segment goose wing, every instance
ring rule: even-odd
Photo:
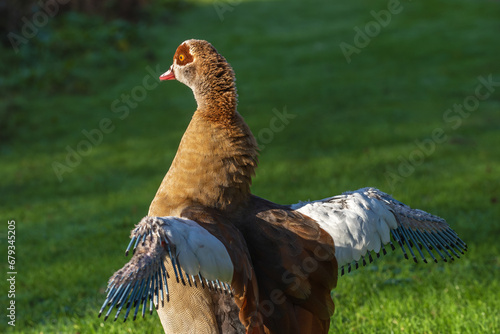
[[[129,262],[109,279],[106,299],[100,311],[99,316],[109,307],[105,315],[106,320],[113,309],[117,309],[115,321],[122,310],[126,309],[124,321],[126,320],[132,308],[135,308],[134,321],[141,306],[143,317],[148,306],[152,314],[153,306],[158,309],[158,304],[169,300],[168,283],[177,283],[189,286],[199,284],[213,290],[225,293],[233,293],[230,285],[233,279],[234,265],[230,253],[235,251],[234,246],[228,251],[224,243],[195,221],[188,218],[171,217],[144,217],[131,232],[131,240],[126,250],[126,256],[132,248],[133,255]],[[165,258],[170,259],[171,266],[165,265]],[[246,250],[240,250],[244,255]]]
[[[429,257],[436,262],[440,259],[445,261],[460,257],[468,247],[443,219],[421,210],[411,208],[379,190],[374,188],[364,188],[350,192],[346,192],[341,195],[312,202],[302,202],[291,206],[295,210],[312,218],[326,231],[330,234],[335,244],[335,254],[342,275],[346,266],[348,271],[359,266],[359,262],[366,266],[366,256],[371,263],[373,251],[377,256],[388,253],[384,246],[388,244],[395,250],[394,242],[398,243],[406,259],[411,256],[416,263],[419,258],[425,263]]]

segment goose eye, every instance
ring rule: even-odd
[[[185,57],[183,54],[180,54],[178,57],[179,61],[182,61],[180,62],[184,61]]]

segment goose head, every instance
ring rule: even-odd
[[[177,80],[191,88],[197,101],[199,107],[209,104],[210,100],[216,100],[221,98],[226,95],[236,96],[235,80],[234,73],[231,67],[224,57],[218,53],[216,49],[207,41],[191,39],[183,42],[177,49],[173,58],[173,62],[168,71],[160,76],[160,80]]]

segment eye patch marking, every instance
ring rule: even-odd
[[[193,57],[190,52],[189,48],[186,43],[182,43],[177,49],[175,54],[174,55],[174,62],[177,61],[177,64],[182,66],[190,63],[193,61]]]

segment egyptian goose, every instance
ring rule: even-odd
[[[133,310],[134,318],[142,307],[142,314],[157,308],[165,333],[327,333],[334,306],[330,293],[336,286],[339,269],[341,274],[373,259],[372,254],[386,253],[384,246],[395,241],[408,259],[408,254],[416,261],[430,256],[434,261],[453,259],[466,250],[466,245],[443,219],[419,210],[412,209],[375,188],[366,188],[321,200],[290,205],[279,205],[253,195],[250,191],[251,180],[257,165],[258,148],[255,138],[238,112],[234,73],[231,67],[209,42],[199,40],[187,40],[177,48],[170,69],[161,76],[161,80],[178,80],[192,89],[198,106],[179,146],[177,153],[150,206],[148,216],[142,219],[133,231],[126,253],[133,247],[134,253],[130,261],[110,278],[107,297],[100,311],[107,318],[114,309],[126,319]]]

